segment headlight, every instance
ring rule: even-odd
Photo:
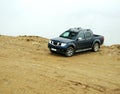
[[[49,40],[49,43],[52,44],[52,40]]]
[[[61,43],[61,45],[62,47],[68,45],[65,43]]]

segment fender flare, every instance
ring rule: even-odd
[[[75,50],[76,49],[76,45],[73,43],[68,43],[68,47],[72,46]]]
[[[95,43],[99,43],[99,47],[100,49],[100,45],[101,43],[99,39],[97,39],[93,41],[92,47],[92,49]]]

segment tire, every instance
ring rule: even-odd
[[[65,53],[65,56],[70,57],[74,55],[74,48],[72,47],[68,47]]]
[[[99,43],[95,43],[93,46],[93,48],[92,48],[94,52],[97,52],[98,51],[100,47]]]

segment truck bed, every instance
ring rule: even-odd
[[[102,45],[104,41],[104,37],[101,35],[94,34],[92,35],[96,38],[99,38],[101,42]]]

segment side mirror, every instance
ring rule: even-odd
[[[83,40],[82,37],[79,37],[78,39],[79,41]]]

